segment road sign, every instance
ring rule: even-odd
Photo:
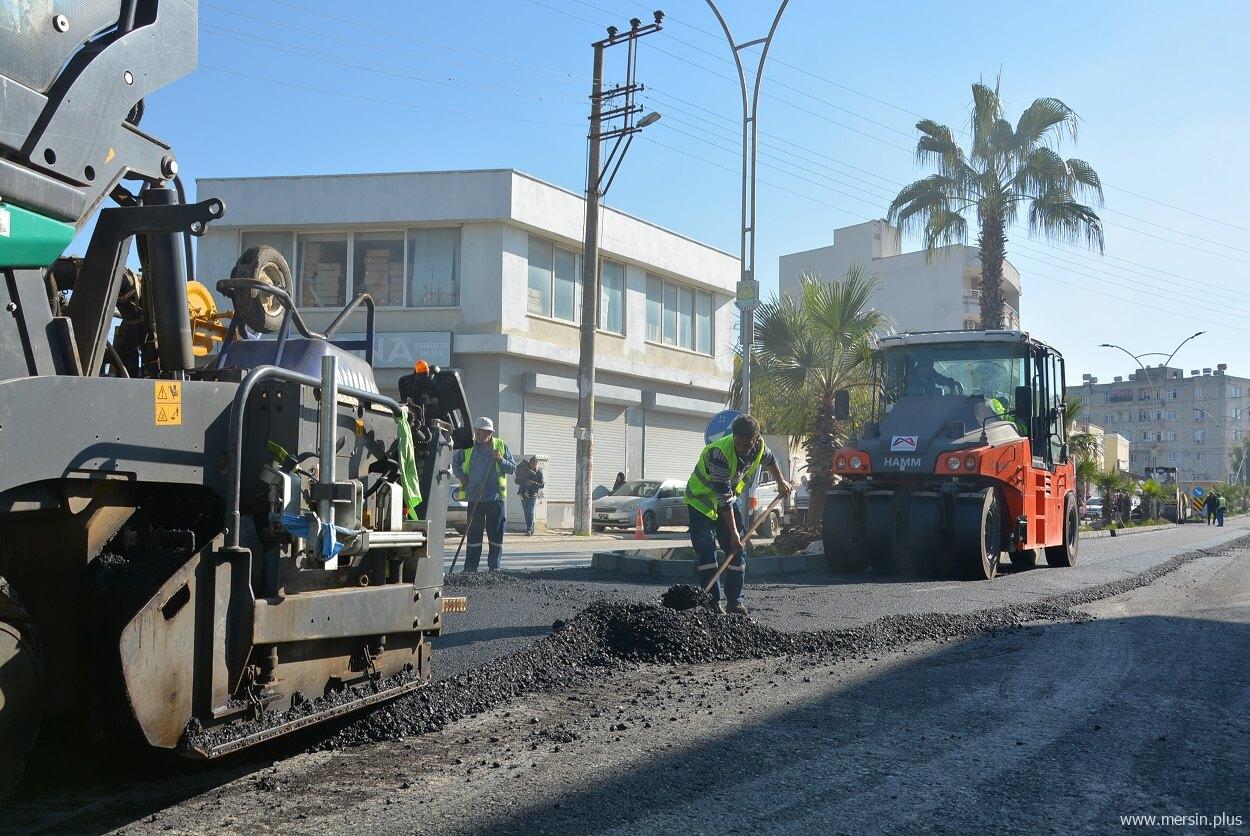
[[[713,416],[709,421],[705,430],[705,442],[709,444],[725,436],[730,430],[730,426],[735,418],[743,414],[736,410],[725,410]]]
[[[1195,486],[1192,490],[1192,495],[1196,498],[1201,499],[1205,494],[1205,490],[1200,486]]]
[[[739,309],[744,310],[752,310],[758,307],[760,303],[759,296],[759,285],[758,281],[751,279],[746,279],[738,282],[736,288],[736,304]]]

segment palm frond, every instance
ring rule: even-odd
[[[972,159],[984,161],[990,158],[989,147],[990,137],[994,124],[1002,118],[1002,105],[997,83],[993,89],[980,82],[972,84],[973,105],[971,117],[972,151]]]
[[[1095,248],[1102,252],[1105,244],[1101,220],[1092,208],[1075,201],[1066,190],[1055,190],[1036,197],[1031,203],[1029,213],[1029,230],[1035,233],[1039,231],[1048,236],[1066,242],[1076,243],[1083,240],[1091,249]]]
[[[1070,191],[1072,175],[1065,160],[1054,150],[1046,146],[1041,146],[1034,149],[1024,157],[1011,180],[1011,184],[1016,193],[1023,198],[1032,197],[1057,188]]]
[[[921,135],[917,143],[916,159],[919,164],[933,164],[941,173],[954,177],[966,164],[963,152],[955,140],[951,129],[932,120],[923,119],[915,125]]]
[[[1076,198],[1094,197],[1099,206],[1104,202],[1104,193],[1100,177],[1088,162],[1079,159],[1071,158],[1066,161],[1072,184],[1070,190]]]
[[[959,183],[946,174],[934,174],[913,183],[903,188],[891,203],[887,211],[887,220],[897,225],[905,231],[913,232],[922,230],[926,222],[925,216],[930,212],[938,210],[950,212],[956,211],[955,204],[961,198],[963,191]]]
[[[1044,141],[1048,133],[1054,132],[1061,138],[1065,130],[1073,141],[1077,140],[1078,118],[1076,113],[1058,98],[1037,98],[1019,117],[1015,131],[1016,144],[1023,156]]]

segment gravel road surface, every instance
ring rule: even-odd
[[[1250,550],[1234,540],[1248,533],[1242,522],[1221,530],[1199,526],[1085,543],[1077,569],[1020,571],[984,584],[816,578],[749,586],[754,619],[826,650],[692,664],[615,661],[564,688],[529,690],[426,735],[296,755],[315,740],[208,768],[146,758],[85,756],[42,767],[0,817],[0,831],[242,832],[261,829],[303,833],[360,832],[847,832],[905,830],[1027,832],[1113,829],[1122,815],[1239,816],[1250,824]],[[582,571],[467,580],[470,610],[435,647],[441,687],[453,688],[482,664],[503,665],[520,649],[539,655],[554,620],[571,618],[595,599],[654,603],[665,586],[618,582]],[[870,636],[883,617],[923,614],[945,641],[909,640],[848,653],[830,628],[856,628]],[[1131,591],[1085,604],[1082,591],[1179,564],[1179,568]],[[981,630],[993,608],[1048,615],[1021,628]],[[1060,599],[1081,604],[1057,621],[1045,604]]]

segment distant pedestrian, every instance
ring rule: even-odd
[[[476,572],[480,561],[484,529],[488,542],[488,567],[491,572],[500,569],[505,523],[505,506],[507,494],[507,475],[516,471],[516,464],[506,443],[495,435],[493,421],[483,416],[474,423],[474,444],[453,459],[453,469],[461,484],[461,498],[469,500],[469,518],[464,572]]]
[[[615,479],[612,489],[613,493],[624,484],[626,480],[626,475],[622,472],[618,472]]]
[[[541,464],[537,456],[532,455],[527,459],[522,460],[518,465],[514,476],[517,486],[525,522],[527,536],[531,536],[535,533],[534,511],[537,497],[539,493],[545,486],[545,480],[541,468]]]
[[[1227,508],[1227,498],[1222,494],[1217,494],[1217,500],[1216,517],[1218,526],[1223,528],[1225,515]]]
[[[1213,490],[1207,496],[1204,503],[1204,507],[1206,518],[1206,524],[1210,525],[1214,524],[1218,502],[1217,493]]]

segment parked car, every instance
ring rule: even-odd
[[[459,534],[464,534],[468,524],[468,501],[458,498],[459,482],[452,476],[449,484],[450,495],[446,512],[446,527],[452,528]]]
[[[754,523],[756,515],[763,512],[776,498],[778,493],[776,483],[771,472],[762,470],[755,488],[751,512],[747,517],[749,525]],[[768,518],[761,523],[758,529],[758,535],[762,537],[772,537],[780,532],[783,516],[788,510],[784,501],[771,511]]]
[[[1081,520],[1092,521],[1097,521],[1103,519],[1103,508],[1100,500],[1092,500],[1087,502],[1081,515]]]
[[[601,532],[609,528],[634,528],[638,511],[642,513],[643,530],[647,533],[653,533],[663,526],[688,526],[689,520],[685,498],[685,482],[680,480],[633,480],[624,483],[614,491],[594,501],[592,515],[592,529]]]

